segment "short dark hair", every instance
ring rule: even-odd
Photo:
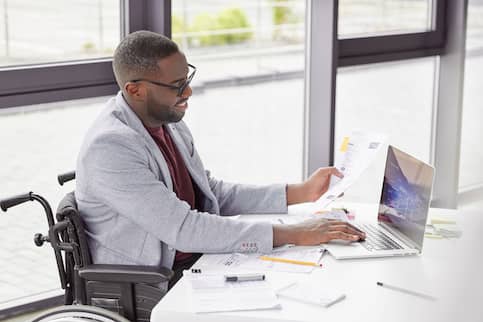
[[[113,63],[113,69],[117,83],[122,90],[125,83],[131,80],[142,78],[148,73],[157,72],[159,69],[158,63],[160,59],[170,56],[175,53],[180,52],[177,44],[170,39],[160,34],[148,31],[136,31],[126,36],[119,44],[114,52]]]

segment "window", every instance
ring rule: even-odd
[[[46,63],[71,60],[88,59],[111,56],[114,49],[120,38],[120,0],[83,0],[65,1],[59,0],[43,1],[21,0],[1,0],[0,5],[0,66],[5,66]]]
[[[185,119],[192,131],[206,168],[211,170],[214,176],[230,181],[260,184],[301,180],[302,170],[304,72],[304,30],[305,0],[279,1],[211,1],[200,5],[199,1],[172,2],[172,35],[185,53],[189,62],[197,66],[198,71],[192,84],[194,91]]]
[[[339,68],[337,78],[336,112],[335,119],[335,138],[334,153],[336,154],[343,137],[350,136],[352,130],[356,129],[368,132],[375,132],[387,135],[386,142],[404,150],[427,162],[431,160],[433,112],[433,81],[437,58],[424,58],[401,62],[383,63],[353,67]],[[344,200],[363,202],[377,202],[380,192],[385,159],[385,150],[378,153],[374,163],[365,171],[363,175],[347,192]]]
[[[483,5],[480,1],[470,0],[469,2],[467,28],[465,72],[461,143],[461,150],[459,187],[460,191],[467,191],[483,187],[483,171],[481,171],[481,164],[483,164],[483,151],[480,144],[483,140],[483,129],[481,125],[481,120],[483,120],[483,110],[480,105],[483,100],[483,94],[481,90],[481,86],[483,79]]]
[[[31,191],[44,196],[54,209],[65,193],[74,189],[74,183],[67,183],[65,187],[60,187],[55,179],[58,174],[75,169],[76,159],[84,134],[106,101],[106,97],[69,101],[17,108],[13,111],[0,111],[0,136],[2,143],[2,167],[0,167],[0,181],[2,182],[1,197],[5,197]],[[40,204],[36,202],[29,202],[10,209],[0,215],[0,242],[2,246],[0,254],[1,261],[0,274],[2,281],[0,296],[0,303],[35,295],[41,297],[43,293],[49,293],[53,290],[60,290],[60,284],[52,248],[48,243],[39,248],[33,244],[34,233],[48,234],[48,226],[46,216]]]
[[[339,68],[337,80],[337,92],[335,132],[336,144],[342,140],[343,136],[350,134],[350,129],[356,129],[379,132],[387,134],[389,142],[425,161],[430,162],[433,115],[433,89],[436,58],[424,58],[401,62],[376,64],[344,68]]]
[[[363,0],[339,0],[339,36],[344,37],[355,37],[379,34],[397,34],[415,32],[420,32],[430,30],[432,26],[431,11],[431,0],[373,0],[369,1]]]

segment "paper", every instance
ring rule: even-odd
[[[279,271],[297,273],[311,273],[315,267],[294,264],[274,262],[259,259],[262,254],[255,253],[249,254],[234,253],[232,254],[205,254],[196,264],[196,268],[199,268],[203,271],[227,271],[227,269],[252,271],[255,269],[258,271]],[[318,263],[323,255],[324,251],[323,247],[311,246],[297,246],[290,245],[273,250],[271,254],[263,254],[268,256],[293,260]]]
[[[190,271],[184,271],[183,275],[187,278],[191,285],[192,289],[192,294],[193,308],[196,313],[221,312],[228,311],[255,310],[266,309],[281,309],[280,304],[269,282],[265,280],[261,281],[226,282],[222,273],[193,273]]]
[[[450,238],[457,238],[461,237],[462,233],[462,232],[458,227],[457,225],[453,224],[435,224],[431,225],[433,226],[435,232],[443,237]]]
[[[334,210],[334,209],[330,211],[317,211],[315,214],[319,216],[315,217],[333,220],[348,222],[349,218],[347,214],[342,210],[338,210],[340,209]]]
[[[337,291],[324,289],[324,287],[322,286],[306,283],[294,283],[281,289],[276,292],[277,296],[305,303],[310,304],[318,305],[326,307],[330,306],[344,299],[345,295]]]
[[[317,203],[320,207],[324,208],[339,197],[344,192],[356,181],[367,167],[371,164],[375,157],[377,152],[385,141],[385,135],[374,133],[369,133],[354,131],[350,137],[345,137],[337,154],[334,166],[345,176],[341,179],[332,175],[328,191],[320,197]]]

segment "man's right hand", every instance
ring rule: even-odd
[[[328,220],[320,218],[315,218],[292,225],[273,225],[273,246],[276,247],[286,244],[305,245],[317,245],[328,242],[335,239],[351,241],[365,240],[365,233],[346,222]]]

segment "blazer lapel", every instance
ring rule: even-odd
[[[206,174],[204,173],[204,169],[200,169],[193,166],[193,160],[194,156],[195,158],[194,147],[191,142],[186,142],[181,136],[178,132],[175,125],[169,124],[166,128],[174,142],[179,151],[192,178],[195,182],[201,191],[210,199],[215,199],[213,194],[206,179]],[[189,146],[193,151],[187,151]]]
[[[130,127],[141,135],[142,135],[145,141],[153,155],[160,169],[166,185],[169,190],[173,191],[173,185],[170,173],[166,161],[163,156],[159,148],[138,117],[132,110],[124,99],[121,92],[119,92],[116,98],[117,102],[117,106],[121,107],[121,110],[124,116],[127,123]]]

